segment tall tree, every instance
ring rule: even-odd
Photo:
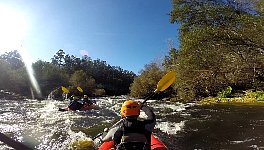
[[[63,85],[69,85],[69,75],[63,70],[57,66],[51,63],[39,60],[33,64],[33,68],[35,72],[35,76],[37,80],[38,81],[43,94],[47,96],[51,91]]]
[[[57,55],[53,55],[55,56],[51,59],[53,64],[56,65],[60,66],[59,67],[63,66],[65,53],[62,49],[58,49],[60,50],[55,54]]]
[[[264,41],[262,37],[264,36],[263,23],[263,13],[256,8],[262,8],[263,2],[262,4],[252,0],[238,1],[224,0],[195,0],[191,1],[187,0],[173,0],[173,9],[171,13],[171,23],[177,22],[181,24],[180,33],[181,50],[175,66],[177,73],[177,87],[179,94],[183,99],[190,100],[196,97],[203,96],[215,95],[219,90],[228,85],[238,88],[252,88],[256,79],[256,75],[262,74],[263,66],[263,55]]]
[[[90,96],[94,94],[96,88],[96,84],[94,79],[90,76],[87,76],[84,72],[83,70],[77,70],[79,71],[75,71],[74,75],[73,73],[70,79],[70,83],[75,87],[73,88],[77,88],[79,86],[83,89],[85,94],[90,95]]]
[[[5,61],[1,59],[0,60],[0,83],[1,83],[0,85],[0,89],[6,90],[10,88],[13,85],[10,85],[10,80],[11,68],[6,61]]]
[[[147,65],[146,64],[143,70],[141,72],[139,76],[135,78],[133,83],[131,84],[130,89],[131,92],[130,93],[131,96],[139,98],[143,98],[147,96],[155,90],[157,82],[158,82],[165,73],[156,63],[151,63]]]
[[[7,52],[4,54],[0,56],[0,59],[3,60],[4,60],[10,65],[11,69],[18,69],[24,66],[24,64],[21,56],[17,50],[13,50],[15,51]]]

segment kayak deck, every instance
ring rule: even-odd
[[[164,143],[160,141],[157,137],[152,134],[151,135],[151,150],[167,150],[167,148],[164,144]],[[114,148],[114,141],[107,141],[109,142],[104,142],[99,148],[98,150],[111,150],[109,149]]]

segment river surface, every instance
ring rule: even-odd
[[[207,150],[222,149],[253,150],[264,149],[264,106],[249,106],[221,105],[203,106],[190,103],[185,104],[151,100],[147,102],[154,110],[157,116],[157,122],[154,133],[171,150],[192,150],[196,149]],[[121,104],[127,98],[125,96],[121,97],[105,97],[94,99],[97,103],[100,109],[87,112],[60,112],[57,108],[67,107],[68,101],[42,100],[0,100],[0,132],[28,146],[33,149],[42,150],[64,150],[71,149],[71,143],[78,139],[91,138],[102,132],[104,128],[110,126],[120,119],[119,112]],[[0,150],[13,149],[1,142],[0,143]],[[98,138],[95,142],[96,146],[100,145]]]

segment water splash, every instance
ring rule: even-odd
[[[174,135],[178,133],[177,132],[182,130],[185,124],[185,121],[181,121],[180,123],[166,122],[158,122],[156,126],[154,127],[157,128],[164,132],[165,133]]]

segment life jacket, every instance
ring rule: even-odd
[[[69,109],[74,110],[80,110],[82,108],[83,104],[81,101],[73,100],[75,101],[72,101],[68,107]]]
[[[116,150],[150,150],[150,142],[148,136],[150,137],[150,133],[145,129],[145,125],[143,124],[139,121],[136,120],[132,122],[127,121],[123,123],[122,129],[123,135],[122,135],[120,143],[116,146]]]

